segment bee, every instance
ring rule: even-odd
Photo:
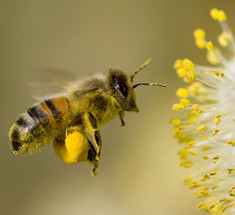
[[[150,59],[140,66],[132,75],[128,75],[119,69],[110,69],[106,75],[102,74],[96,74],[81,80],[76,80],[65,86],[65,92],[51,98],[43,100],[20,115],[16,122],[11,127],[9,133],[10,146],[15,155],[30,153],[40,150],[41,147],[52,142],[55,153],[66,163],[76,163],[85,161],[93,165],[92,176],[96,175],[101,155],[102,145],[100,130],[101,125],[108,122],[117,116],[119,116],[121,122],[121,126],[125,126],[124,115],[126,111],[138,113],[139,109],[136,103],[135,88],[141,85],[166,87],[164,84],[152,83],[143,83],[133,84],[135,75],[145,68],[152,61]]]

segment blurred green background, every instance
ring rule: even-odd
[[[178,214],[182,215],[195,214],[201,214],[196,208],[197,200],[183,184],[183,179],[188,175],[188,171],[179,167],[177,152],[179,148],[177,141],[171,136],[172,128],[169,124],[169,119],[179,114],[171,111],[171,104],[177,101],[175,90],[183,84],[177,77],[173,69],[173,63],[178,58],[189,58],[198,63],[208,63],[205,59],[205,52],[195,47],[192,33],[194,29],[200,27],[205,28],[208,34],[207,38],[215,40],[219,32],[219,25],[209,17],[209,10],[215,7],[226,10],[231,28],[235,25],[235,0],[132,0],[127,1],[93,0],[69,0],[65,1],[59,0],[0,0],[0,6],[0,58],[0,93],[1,97],[0,114],[0,143],[0,214],[9,215],[57,215],[70,214],[123,215],[162,214],[167,215]],[[97,72],[104,72],[111,67],[119,67],[130,74],[150,57],[155,61],[142,73],[137,76],[135,81],[155,81],[167,84],[167,88],[161,88],[141,87],[136,89],[137,101],[141,113],[127,113],[125,119],[127,126],[121,129],[119,119],[114,120],[101,128],[104,147],[97,178],[90,176],[92,167],[85,163],[71,165],[63,163],[54,153],[50,145],[43,148],[41,152],[30,156],[14,156],[10,150],[7,134],[9,128],[20,113],[25,111],[34,101],[30,95],[28,84],[33,76],[44,68],[50,68],[69,71],[80,76]]]

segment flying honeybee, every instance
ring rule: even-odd
[[[109,69],[107,75],[99,74],[93,75],[81,80],[75,80],[65,87],[65,91],[59,95],[52,98],[41,101],[36,105],[29,108],[28,111],[20,115],[16,122],[11,127],[9,133],[10,144],[14,154],[19,155],[19,154],[32,153],[38,150],[47,143],[52,143],[54,148],[55,153],[67,163],[75,163],[85,161],[93,165],[92,175],[96,175],[99,161],[101,155],[102,143],[100,132],[99,130],[101,125],[111,120],[117,116],[119,116],[121,122],[121,126],[125,126],[124,117],[125,111],[138,112],[139,110],[136,104],[136,100],[134,88],[141,85],[158,86],[165,87],[165,85],[156,83],[139,83],[133,85],[134,77],[138,73],[151,62],[151,58],[130,76],[119,69]],[[88,138],[92,136],[92,141]]]

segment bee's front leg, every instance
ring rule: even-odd
[[[97,147],[96,160],[98,161],[100,158],[102,146],[102,141],[100,132],[97,125],[97,121],[93,114],[91,112],[87,112],[89,122],[93,130],[93,138],[95,146],[96,149]]]
[[[123,118],[124,118],[124,111],[120,111],[118,112],[121,123],[121,127],[122,127],[126,125]]]

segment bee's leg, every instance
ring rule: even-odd
[[[77,147],[74,148],[74,143],[71,149],[73,149],[73,151],[69,150],[68,149],[68,145],[66,151],[67,154],[66,158],[67,160],[64,159],[65,162],[69,163],[73,163],[73,159],[74,157],[76,162],[81,161],[86,161],[91,164],[93,165],[92,176],[95,176],[97,173],[97,169],[100,161],[96,160],[96,156],[97,154],[95,149],[90,140],[84,136],[84,138],[80,139],[81,141],[78,142],[80,147],[82,143],[88,142],[89,144],[88,152],[86,157],[83,157],[86,155],[82,153],[78,154],[77,155],[74,149],[76,150],[80,149]],[[76,132],[80,133],[81,128],[78,126],[74,126],[66,129],[66,137],[70,136],[68,135],[72,135]],[[82,151],[84,152],[83,149]],[[83,135],[82,136],[83,138]]]
[[[96,176],[99,163],[98,159],[97,161],[96,158],[96,151],[94,147],[91,142],[92,141],[89,141],[90,147],[88,151],[88,155],[87,160],[93,164],[93,169],[91,173],[92,176]]]
[[[121,112],[118,112],[121,123],[121,127],[125,126],[126,125],[123,118],[124,118],[124,111],[119,111]]]
[[[100,132],[97,125],[97,121],[93,114],[91,112],[87,112],[88,116],[88,119],[92,127],[93,131],[93,138],[95,146],[97,149],[96,161],[97,160],[101,159],[100,158],[101,153],[102,143]]]

